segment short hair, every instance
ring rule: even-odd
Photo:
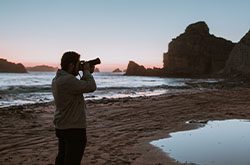
[[[67,51],[69,52],[65,52],[62,57],[61,60],[61,69],[63,70],[67,70],[70,63],[73,63],[75,66],[76,64],[79,60],[80,58],[80,54],[77,53],[73,51]]]

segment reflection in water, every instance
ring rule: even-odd
[[[205,126],[198,129],[186,131],[171,133],[171,137],[169,138],[152,141],[151,144],[160,148],[165,152],[169,154],[173,158],[179,162],[184,163],[193,163],[201,165],[250,165],[250,122],[247,120],[238,120],[234,120],[214,121],[209,121]]]

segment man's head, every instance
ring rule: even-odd
[[[64,53],[61,59],[61,69],[75,76],[77,76],[79,71],[80,54],[77,53],[73,51],[69,51]]]

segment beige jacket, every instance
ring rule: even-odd
[[[94,79],[90,72],[85,72],[83,78],[80,80],[63,70],[59,69],[57,72],[55,77],[52,82],[52,90],[55,102],[56,108],[54,115],[54,124],[57,129],[83,128],[86,128],[86,113],[85,115],[86,106],[83,94],[84,93],[92,92],[96,90],[96,84]]]

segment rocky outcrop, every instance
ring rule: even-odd
[[[209,33],[209,28],[205,22],[198,22],[188,26],[183,34],[174,39],[169,43],[168,52],[163,54],[164,58],[163,61],[167,76],[189,77],[196,76],[209,76],[219,71],[224,68],[229,55],[235,44],[230,41],[220,38],[214,36]]]
[[[229,58],[223,71],[226,76],[230,77],[241,76],[245,76],[250,77],[250,29],[247,34],[237,43],[231,52],[229,56]]]
[[[0,59],[0,72],[11,73],[27,73],[27,71],[24,66],[24,65],[20,63],[16,64],[11,62],[9,62],[5,59]]]
[[[113,72],[122,72],[122,69],[121,71],[118,67],[117,69],[113,70]]]
[[[38,65],[40,66],[29,67],[25,68],[29,71],[33,71],[46,72],[52,72],[58,70],[58,68],[57,67],[53,67],[45,65]]]
[[[125,75],[134,76],[163,76],[164,70],[159,68],[155,68],[155,66],[152,70],[152,68],[147,68],[147,69],[142,65],[140,65],[138,64],[133,61],[129,61],[129,63],[127,67]]]
[[[144,66],[140,65],[139,65],[133,61],[129,61],[129,63],[127,67],[125,75],[145,75],[146,69]]]

